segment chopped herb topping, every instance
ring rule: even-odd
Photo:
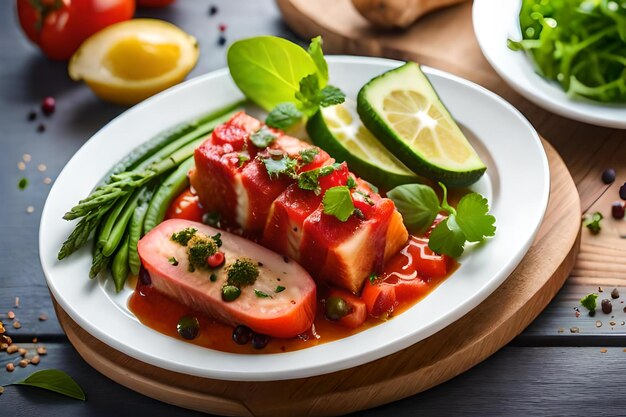
[[[280,286],[280,285],[276,287],[275,292],[275,293],[279,293],[285,290],[286,288],[284,286]]]
[[[266,126],[262,126],[259,130],[253,133],[250,137],[251,142],[258,148],[266,148],[275,140],[277,136]]]
[[[370,194],[364,192],[360,190],[357,190],[355,193],[362,196],[365,202],[371,206],[375,205],[374,204],[373,200],[371,199]]]
[[[590,312],[596,310],[598,294],[592,293],[581,298],[580,302],[583,307],[587,308]]]
[[[311,147],[306,149],[299,152],[300,157],[303,164],[310,164],[319,153],[319,149],[316,147]]]
[[[251,260],[247,258],[240,258],[226,267],[227,279],[228,284],[236,286],[245,286],[254,284],[259,274],[258,266]]]
[[[254,291],[256,296],[259,298],[266,298],[271,297],[268,294],[262,291],[255,289]]]
[[[210,267],[207,262],[207,258],[215,254],[218,250],[218,246],[213,238],[197,234],[192,237],[188,242],[188,247],[187,252],[189,260],[189,269],[192,273],[196,268],[203,269],[209,269]]]
[[[585,216],[583,224],[589,229],[592,234],[598,234],[601,229],[601,220],[603,219],[603,215],[599,212],[594,212],[593,214]]]
[[[217,275],[215,273],[211,273],[209,278],[211,282],[216,282],[217,278]]]
[[[174,266],[178,266],[179,262],[177,261],[175,257],[170,257],[168,260],[169,263]]]
[[[354,211],[354,215],[358,218],[362,220],[364,220],[366,217],[360,208],[355,208]]]
[[[347,187],[351,189],[356,188],[357,184],[354,178],[350,175],[348,178],[346,185]]]
[[[211,239],[213,239],[217,246],[217,247],[221,247],[222,246],[221,233],[217,233],[217,234],[211,237]]]
[[[188,228],[184,229],[179,232],[172,234],[171,239],[173,241],[178,243],[183,246],[187,246],[190,239],[196,234],[197,230],[198,229],[192,228]]]
[[[322,201],[324,214],[336,216],[335,217],[343,222],[347,221],[350,216],[354,213],[355,209],[349,189],[347,186],[337,186],[328,189],[325,193]]]
[[[321,189],[319,185],[319,178],[331,174],[336,168],[334,164],[330,166],[326,166],[312,170],[303,172],[298,176],[298,184],[299,188],[306,190],[314,191],[317,196],[321,193]]]
[[[374,284],[374,283],[378,277],[375,273],[371,273],[373,274],[370,274],[369,279],[370,283],[373,284]]]
[[[296,160],[291,158],[287,155],[283,155],[279,158],[261,158],[261,160],[264,164],[269,175],[270,179],[275,179],[282,175],[286,175],[295,179],[296,175],[296,170],[298,165]]]
[[[239,168],[243,166],[245,163],[246,162],[250,160],[250,156],[246,153],[239,153],[237,154],[238,162],[238,166]]]

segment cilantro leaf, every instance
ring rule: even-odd
[[[583,224],[589,229],[592,234],[598,234],[601,229],[601,220],[603,219],[603,215],[599,212],[595,212],[589,216],[589,214],[585,216]]]
[[[312,146],[312,147],[302,150],[299,153],[301,160],[303,164],[310,164],[319,153],[319,148]]]
[[[489,208],[487,199],[478,193],[471,193],[462,197],[457,206],[456,211],[456,221],[463,231],[468,242],[478,242],[489,236],[494,236],[496,229],[494,225],[495,221],[495,217],[488,214]]]
[[[456,220],[455,215],[451,214],[448,218],[444,220],[436,226],[430,234],[429,243],[429,248],[439,254],[444,254],[457,258],[463,253],[466,237]]]
[[[317,68],[317,73],[322,84],[325,85],[328,80],[328,66],[325,59],[323,54],[322,47],[323,42],[321,36],[318,36],[312,39],[307,51],[310,57],[311,57]]]
[[[279,104],[271,110],[266,119],[265,122],[267,126],[283,130],[293,126],[301,120],[303,116],[302,112],[298,109],[294,103],[289,102]]]
[[[338,88],[334,86],[327,85],[320,91],[319,96],[319,106],[326,107],[343,103],[345,100],[345,94]]]
[[[258,148],[266,148],[276,139],[276,135],[266,126],[263,126],[257,131],[251,134],[250,137],[251,142]]]
[[[408,184],[398,186],[388,192],[387,197],[391,199],[395,204],[397,209],[401,214],[405,224],[413,233],[422,234],[429,228],[440,210],[439,200],[434,190],[430,186],[419,184]]]
[[[594,293],[592,293],[587,295],[580,299],[580,304],[584,307],[588,309],[590,311],[595,311],[597,306],[597,302],[598,294]]]
[[[326,166],[312,170],[303,172],[298,175],[298,184],[299,188],[306,190],[314,191],[316,195],[319,195],[321,191],[319,184],[319,177],[325,176],[331,174],[335,169],[335,165]]]
[[[261,160],[264,164],[271,180],[277,178],[282,174],[291,177],[296,177],[297,160],[293,159],[286,155],[284,155],[278,159],[270,158],[261,158]]]
[[[352,200],[349,188],[346,186],[336,186],[328,189],[325,193],[322,201],[324,214],[332,215],[344,223],[355,210],[354,204]]]
[[[266,298],[271,297],[268,294],[262,291],[255,289],[254,290],[255,295],[259,298]]]

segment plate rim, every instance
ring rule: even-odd
[[[49,210],[50,198],[54,193],[56,182],[50,193],[42,212],[39,234],[39,247],[40,259],[48,287],[63,310],[87,332],[109,346],[130,356],[162,368],[204,377],[238,381],[264,381],[294,379],[330,373],[367,363],[403,349],[426,338],[465,315],[497,289],[524,257],[531,245],[541,224],[547,207],[550,185],[550,175],[547,157],[537,133],[519,111],[499,96],[476,84],[449,73],[429,67],[423,67],[426,73],[440,76],[465,85],[496,101],[528,128],[534,143],[540,148],[540,154],[544,177],[543,192],[540,197],[541,215],[527,242],[517,255],[513,257],[503,269],[509,269],[508,273],[496,280],[492,279],[464,304],[451,311],[432,326],[424,328],[420,333],[426,333],[418,339],[406,344],[407,336],[403,339],[404,343],[395,342],[382,347],[366,360],[362,360],[363,353],[359,356],[332,362],[322,367],[302,367],[284,374],[278,374],[270,372],[258,373],[226,371],[200,372],[195,368],[176,363],[163,365],[141,355],[112,336],[103,333],[98,329],[92,330],[90,324],[69,306],[51,283],[50,271],[47,271],[43,241],[44,225]],[[125,116],[141,110],[155,100],[162,99],[180,90],[208,80],[228,74],[228,68],[223,68],[192,79],[165,91],[125,111],[95,133],[92,138],[110,125],[116,123]],[[379,65],[396,66],[401,65],[401,61],[379,58],[338,55],[326,57],[331,64],[370,64]],[[90,138],[67,163],[59,175],[61,178],[66,169],[75,158],[80,158],[81,152],[92,142]],[[301,351],[282,353],[287,361],[295,354],[317,348],[316,346]],[[502,270],[495,275],[503,274]]]
[[[472,22],[477,42],[483,55],[498,75],[504,79],[506,83],[518,93],[538,106],[558,115],[574,120],[598,126],[620,129],[626,129],[626,104],[607,105],[591,100],[582,98],[578,101],[568,99],[565,92],[555,83],[545,79],[538,74],[533,69],[531,60],[526,55],[524,61],[527,69],[531,69],[535,76],[536,84],[532,82],[526,83],[515,77],[509,71],[511,67],[510,63],[516,61],[520,52],[511,51],[507,49],[513,59],[510,61],[499,58],[499,54],[489,46],[488,35],[495,32],[489,30],[489,25],[479,24],[488,9],[492,9],[495,4],[499,7],[512,7],[505,2],[494,2],[490,0],[474,0],[472,8]],[[516,19],[516,15],[508,16],[498,19],[490,19],[499,22],[505,27],[510,24],[512,19]],[[599,112],[603,110],[614,110],[623,112],[611,117],[610,113],[600,114],[594,112],[590,114],[589,109],[594,109]],[[543,85],[556,95],[551,97],[536,86]],[[518,10],[522,0],[514,0]],[[504,39],[502,43],[505,47],[506,43]]]

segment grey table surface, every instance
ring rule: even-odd
[[[66,63],[49,61],[22,35],[16,20],[13,1],[3,0],[0,4],[0,194],[0,315],[13,309],[23,325],[19,330],[8,328],[15,341],[27,344],[35,337],[47,346],[48,352],[37,369],[55,368],[66,371],[85,389],[87,401],[81,402],[43,391],[26,387],[7,386],[0,398],[0,416],[101,416],[172,415],[188,416],[200,414],[151,399],[115,383],[91,368],[77,353],[67,339],[55,318],[38,255],[38,237],[40,214],[50,187],[44,180],[47,176],[54,180],[65,164],[90,136],[126,109],[98,100],[86,86],[72,82],[67,75]],[[583,337],[557,333],[556,329],[564,324],[563,316],[570,318],[577,294],[561,294],[528,330],[489,359],[450,381],[423,393],[391,404],[357,413],[363,416],[411,415],[430,416],[466,415],[487,416],[568,415],[626,415],[626,400],[622,386],[626,371],[625,334],[590,333]],[[225,53],[228,43],[240,38],[264,34],[273,34],[300,41],[282,22],[279,11],[272,0],[180,0],[166,9],[138,11],[137,15],[161,18],[175,23],[195,36],[200,42],[201,52],[200,59],[190,78],[225,66]],[[37,108],[41,99],[48,94],[57,98],[57,110],[50,118],[39,116],[36,122],[27,121],[27,112]],[[24,377],[34,368],[19,369],[10,374],[4,370],[5,364],[12,359],[3,351],[0,355],[0,386]],[[226,23],[227,46],[219,46],[219,23]],[[16,185],[23,175],[29,180],[29,187],[21,192]],[[17,168],[25,153],[32,158],[23,171]],[[211,17],[207,11],[212,4],[218,6],[218,13]],[[46,125],[45,133],[37,133],[38,123]],[[38,319],[41,313],[50,317],[45,322]],[[16,296],[20,299],[19,308],[14,308]],[[26,213],[29,206],[33,207],[34,213]]]

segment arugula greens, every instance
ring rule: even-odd
[[[540,74],[548,79],[557,81],[570,96],[581,96],[603,102],[626,102],[626,3],[622,2],[602,0],[523,0],[519,16],[522,40],[508,39],[509,48],[516,51],[525,51],[533,60]]]
[[[398,211],[402,214],[405,224],[412,232],[420,234],[425,232],[432,224],[438,214],[443,211],[449,215],[432,230],[429,240],[429,248],[437,253],[455,257],[461,256],[466,242],[480,242],[486,237],[494,236],[496,230],[494,216],[488,214],[489,208],[487,199],[477,193],[471,193],[462,197],[458,204],[456,209],[450,206],[447,201],[447,190],[444,184],[439,183],[443,191],[443,197],[441,205],[435,192],[431,187],[421,184],[408,184],[399,186],[389,191],[386,195],[395,202]]]

